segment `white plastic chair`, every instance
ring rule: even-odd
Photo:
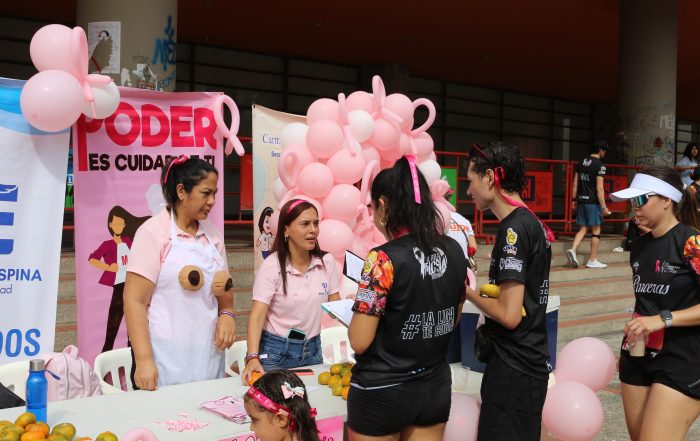
[[[26,396],[26,383],[29,373],[29,361],[27,360],[5,364],[0,366],[0,382],[7,388],[12,391],[18,396],[24,400]]]
[[[326,355],[324,351],[323,360],[324,364],[334,364],[346,360],[354,363],[355,362],[349,340],[347,328],[343,326],[338,326],[334,327],[329,327],[321,330],[320,339],[321,337],[321,345],[324,350],[328,346],[332,347],[333,354],[332,358]],[[341,346],[343,342],[346,344],[346,349],[347,357],[343,360]]]
[[[125,392],[121,386],[120,368],[123,368],[125,379],[126,392],[134,390],[130,378],[130,374],[132,366],[131,352],[130,348],[122,348],[105,352],[100,354],[95,358],[94,365],[94,370],[100,380],[101,393],[105,395]],[[105,381],[106,374],[111,374],[112,385]]]
[[[230,376],[235,376],[241,374],[245,366],[245,358],[247,350],[247,341],[245,340],[234,342],[234,344],[230,348],[225,351],[225,367],[226,373]],[[236,361],[238,365],[239,374],[233,371],[231,367]]]

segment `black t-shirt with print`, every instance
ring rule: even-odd
[[[539,378],[547,378],[550,371],[549,356],[546,326],[546,313],[549,290],[549,279],[551,259],[551,244],[547,241],[542,223],[525,208],[519,207],[501,220],[492,253],[489,274],[490,283],[500,284],[506,281],[516,281],[524,284],[524,304],[526,315],[514,330],[509,330],[497,322],[486,317],[485,330],[494,342],[494,348],[498,356],[511,367],[527,375]]]
[[[642,236],[633,242],[629,260],[633,271],[633,286],[635,294],[635,314],[646,316],[658,315],[661,310],[677,311],[697,305],[700,301],[700,233],[687,225],[678,224],[665,234],[656,238],[650,233]],[[688,376],[687,381],[691,382],[700,379],[700,326],[684,327],[672,326],[650,336],[647,345],[649,356],[653,357],[653,367],[670,372],[681,373],[681,377]]]
[[[434,248],[432,253],[425,253],[418,248],[414,235],[407,234],[371,250],[366,261],[352,311],[380,317],[374,341],[364,353],[355,356],[357,362],[352,371],[352,382],[363,387],[371,387],[394,384],[412,380],[429,374],[442,366],[446,368],[446,356],[450,335],[455,327],[459,304],[464,293],[467,270],[467,262],[461,247],[455,240],[445,236],[444,248]]]
[[[576,172],[578,173],[577,202],[581,204],[599,204],[596,188],[596,178],[606,174],[606,169],[601,160],[598,158],[591,156],[586,157],[576,167]]]

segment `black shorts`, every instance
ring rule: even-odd
[[[629,385],[640,386],[650,386],[654,383],[662,384],[693,398],[700,399],[700,379],[697,367],[691,366],[684,368],[682,363],[674,363],[672,368],[665,368],[665,363],[660,363],[648,353],[642,357],[636,357],[630,356],[628,351],[622,349],[620,353],[619,377],[621,382]]]
[[[524,441],[528,440],[539,441],[541,429],[541,416],[547,390],[547,379],[538,379],[514,369],[505,363],[498,355],[494,354],[488,363],[482,379],[481,390],[482,403],[480,412],[477,441],[488,441],[513,440]]]
[[[400,432],[411,426],[430,426],[447,422],[449,418],[451,402],[451,372],[449,367],[446,363],[438,367],[434,372],[415,380],[388,387],[365,389],[351,385],[348,396],[347,409],[348,415],[347,424],[352,431],[362,435],[371,436],[384,436]]]

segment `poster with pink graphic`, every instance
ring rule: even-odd
[[[170,93],[120,87],[121,101],[116,113],[104,120],[81,117],[73,128],[77,321],[78,343],[83,357],[92,362],[99,353],[127,345],[126,328],[123,316],[123,291],[129,252],[135,232],[144,221],[163,210],[164,202],[160,182],[163,165],[169,158],[183,155],[196,156],[213,164],[219,170],[218,189],[215,205],[208,218],[223,232],[223,146],[221,136],[217,133],[213,107],[217,92]]]

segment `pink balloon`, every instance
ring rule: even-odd
[[[355,237],[352,244],[349,250],[359,257],[365,259],[368,254],[369,250],[364,242],[356,236]]]
[[[567,344],[558,355],[555,376],[558,381],[568,381],[581,383],[595,391],[600,391],[608,385],[613,376],[616,362],[614,354],[608,345],[599,339],[591,337],[583,337],[574,340]]]
[[[55,69],[65,71],[75,75],[77,67],[71,52],[72,28],[57,24],[50,24],[39,29],[32,38],[30,44],[30,56],[35,67],[40,71],[51,70]]]
[[[386,159],[383,155],[380,162],[380,167],[382,170],[385,169],[393,167],[396,161],[395,159]]]
[[[278,174],[285,187],[290,188],[296,187],[299,173],[305,166],[315,161],[314,157],[306,146],[302,145],[289,145],[284,148],[278,162]]]
[[[401,118],[403,122],[400,127],[405,132],[409,132],[412,128],[414,120],[413,118],[414,110],[413,102],[406,96],[398,93],[387,95],[385,102],[385,107]]]
[[[313,102],[309,107],[307,111],[307,124],[310,126],[316,122],[324,120],[328,120],[338,124],[340,115],[339,110],[339,104],[337,101],[327,98],[322,98]]]
[[[396,147],[399,142],[401,132],[400,132],[399,127],[391,123],[384,119],[380,118],[374,121],[374,131],[369,141],[376,148],[381,151],[389,150]]]
[[[557,377],[557,384],[548,390],[543,410],[542,419],[545,426],[555,437],[564,441],[588,441],[594,438],[599,432],[602,426],[604,417],[602,405],[596,394],[588,387],[579,383],[566,381],[561,383]]]
[[[327,165],[332,172],[335,184],[353,184],[357,182],[362,178],[366,164],[366,161],[363,155],[359,154],[352,155],[347,149],[342,149],[336,153],[328,160]]]
[[[327,120],[321,120],[310,125],[307,134],[307,146],[317,159],[326,158],[330,157],[343,147],[344,138],[344,134],[340,126],[335,122]]]
[[[270,217],[270,229],[273,236],[276,236],[277,234],[279,223],[279,218],[280,214],[279,210],[275,210]]]
[[[311,197],[301,194],[294,194],[294,192],[288,192],[288,194],[280,201],[278,205],[278,209],[271,217],[271,226],[274,219],[275,214],[277,214],[282,206],[287,202],[292,199],[301,199],[307,201],[312,204],[316,209],[319,217],[319,221],[323,219],[323,214],[322,204],[317,200]]]
[[[121,441],[158,441],[157,436],[153,432],[146,428],[137,428],[129,431],[121,437]]]
[[[431,160],[430,155],[433,151],[434,147],[434,143],[432,137],[427,133],[421,133],[413,137],[413,142],[416,148],[417,152],[417,160],[419,163],[424,161],[430,158]]]
[[[387,150],[381,151],[381,158],[382,158],[388,161],[395,161],[402,157],[405,154],[400,144],[396,144],[394,148]]]
[[[329,168],[325,165],[320,163],[315,162],[307,165],[300,172],[298,180],[298,187],[303,194],[316,198],[321,198],[327,196],[333,185],[333,175]]]
[[[373,160],[379,162],[381,158],[379,153],[376,148],[374,148],[371,144],[366,143],[362,144],[362,148],[363,146],[362,155],[368,163]]]
[[[387,242],[387,240],[381,232],[375,227],[373,227],[372,234],[372,241],[378,244],[382,244]]]
[[[437,207],[443,222],[444,230],[442,231],[446,231],[449,229],[451,220],[450,211],[448,207],[444,204],[440,202],[435,202],[436,207]]]
[[[63,130],[71,126],[81,114],[83,104],[85,100],[81,85],[73,75],[60,70],[46,70],[33,75],[23,87],[20,98],[20,105],[23,115],[31,125],[43,131],[52,132]]]
[[[347,97],[346,102],[346,106],[348,111],[357,110],[363,110],[369,113],[373,113],[373,100],[372,95],[366,92],[362,91],[357,91],[352,93]]]
[[[481,402],[466,394],[456,393],[452,393],[451,401],[450,416],[445,429],[443,437],[443,441],[476,441]]]
[[[351,247],[354,237],[351,229],[346,223],[335,219],[324,219],[319,226],[318,241],[321,249],[330,253],[337,259],[344,259],[344,252]]]
[[[340,184],[333,187],[323,201],[323,208],[327,218],[334,219],[349,223],[356,218],[360,207],[360,191],[355,186],[347,184]]]

